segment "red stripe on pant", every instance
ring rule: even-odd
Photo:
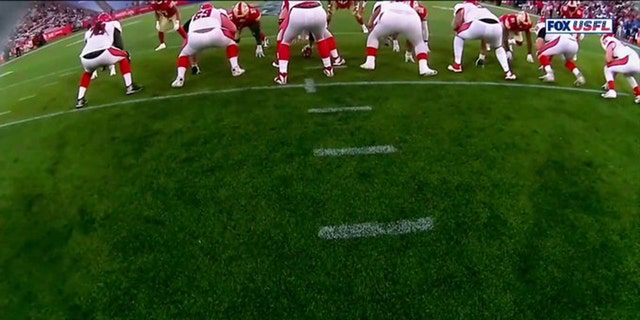
[[[629,56],[625,56],[624,58],[614,60],[609,63],[607,63],[607,67],[610,67],[623,65],[627,64],[629,60]]]
[[[128,58],[128,53],[125,51],[121,50],[117,48],[113,48],[113,47],[108,49],[109,53],[110,53],[114,56],[119,57],[123,57]]]
[[[559,43],[560,39],[560,37],[559,37],[555,39],[543,45],[543,46],[540,51],[539,50],[538,56],[541,56],[544,52],[545,51],[555,46]]]

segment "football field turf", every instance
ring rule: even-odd
[[[111,78],[103,71],[88,90],[89,109],[73,111],[81,71],[78,58],[81,35],[67,38],[0,68],[0,319],[636,319],[640,318],[640,111],[629,94],[607,101],[599,96],[604,55],[596,36],[586,36],[577,62],[588,82],[584,88],[572,88],[573,76],[554,58],[557,84],[540,84],[537,65],[525,62],[525,48],[517,48],[513,69],[520,79],[505,83],[492,51],[483,70],[473,66],[479,43],[467,43],[462,75],[445,70],[452,58],[451,2],[429,2],[431,39],[431,67],[441,72],[433,78],[419,78],[416,64],[405,64],[403,54],[382,46],[375,72],[360,70],[366,38],[348,12],[338,11],[331,25],[348,68],[337,69],[335,78],[324,78],[316,52],[311,60],[300,57],[301,43],[293,46],[288,87],[272,85],[276,17],[264,17],[263,25],[273,42],[263,59],[254,58],[255,43],[246,29],[241,43],[240,64],[248,71],[240,78],[231,77],[224,50],[211,50],[201,54],[202,75],[188,76],[184,89],[171,89],[181,39],[174,32],[167,35],[168,50],[154,52],[157,41],[152,14],[123,21],[125,48],[132,53],[133,80],[146,88],[141,93],[127,98],[120,75]],[[630,93],[627,82],[619,80],[619,93]],[[197,9],[197,5],[181,9],[185,19]],[[324,108],[353,108],[342,112],[323,113]]]

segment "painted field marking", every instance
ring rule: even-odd
[[[52,86],[56,84],[58,84],[58,82],[56,81],[52,81],[54,82],[50,82],[48,83],[43,85],[42,87],[47,87]]]
[[[434,8],[440,9],[443,10],[452,11],[455,9],[448,7],[438,6],[434,6]]]
[[[346,156],[363,155],[384,154],[388,154],[397,152],[397,149],[391,145],[382,145],[380,146],[373,146],[350,148],[336,148],[318,149],[314,149],[313,152],[314,156],[321,157],[333,157]]]
[[[5,112],[0,112],[0,116],[1,116],[11,113],[11,111],[3,111]]]
[[[404,220],[388,223],[379,223],[373,222],[357,224],[346,224],[338,226],[325,226],[320,229],[318,233],[318,237],[327,240],[343,240],[359,238],[400,235],[404,234],[430,231],[433,227],[433,219],[429,217],[425,217],[413,220]]]
[[[30,96],[26,96],[19,99],[18,101],[23,101],[34,98],[35,97],[37,96],[35,95],[28,95]]]
[[[118,101],[89,107],[77,110],[73,109],[64,110],[0,124],[0,128],[9,127],[38,120],[51,118],[76,112],[86,112],[100,109],[133,104],[184,98],[187,97],[208,95],[238,93],[249,91],[278,90],[297,88],[304,88],[304,85],[298,84],[292,84],[281,86],[262,86],[200,91],[169,95]],[[361,86],[408,85],[424,86],[437,85],[460,86],[486,86],[509,87],[552,90],[572,92],[579,92],[593,94],[602,93],[601,90],[581,88],[545,85],[496,82],[447,81],[446,81],[362,81],[358,82],[340,82],[316,84],[319,87],[338,87]],[[626,93],[619,93],[620,96],[630,96]]]
[[[13,73],[13,71],[10,71],[0,74],[0,78],[4,77],[5,76],[9,75]]]
[[[84,40],[85,39],[82,39],[75,41],[66,45],[66,47],[70,47],[83,42]]]
[[[307,67],[303,68],[307,70],[318,69],[324,69],[324,66],[309,66]],[[346,65],[340,65],[338,66],[333,66],[334,69],[344,69],[349,67]]]
[[[141,20],[136,20],[138,21],[132,21],[134,22],[127,23],[121,26],[125,27],[137,24],[141,22]]]
[[[75,74],[78,72],[76,71],[68,71],[70,72],[66,72],[59,75],[60,78],[65,77],[70,75]]]
[[[316,91],[316,87],[314,79],[308,78],[306,79],[305,80],[305,89],[307,93],[315,93]]]
[[[371,111],[373,107],[367,106],[359,106],[357,107],[352,107],[330,108],[316,108],[308,109],[308,113],[324,114],[329,113],[351,112],[362,111]]]
[[[21,81],[5,87],[0,88],[0,91],[15,87],[24,84],[37,80],[43,79],[48,77],[57,75],[61,73],[67,72],[70,70],[81,70],[81,66],[75,66],[77,67],[72,67],[68,68],[55,72],[50,73],[40,76]]]

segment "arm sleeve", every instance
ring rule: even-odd
[[[113,46],[119,49],[124,50],[124,45],[121,33],[121,31],[117,29],[115,29],[114,33],[114,37]]]

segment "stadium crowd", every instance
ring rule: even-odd
[[[47,30],[64,26],[71,25],[73,32],[88,27],[91,20],[99,12],[89,9],[73,8],[61,1],[34,1],[26,14],[16,27],[2,53],[1,58],[6,61],[13,57],[17,57],[27,52],[47,44],[44,34]],[[640,12],[633,1],[582,1],[581,5],[585,10],[585,18],[613,18],[616,28],[616,36],[626,41],[640,45]],[[551,17],[559,17],[561,8],[566,1],[556,1],[492,0],[487,2],[491,2],[501,6],[519,8],[535,14]],[[147,1],[120,1],[114,7],[121,9],[127,6],[143,5]]]

